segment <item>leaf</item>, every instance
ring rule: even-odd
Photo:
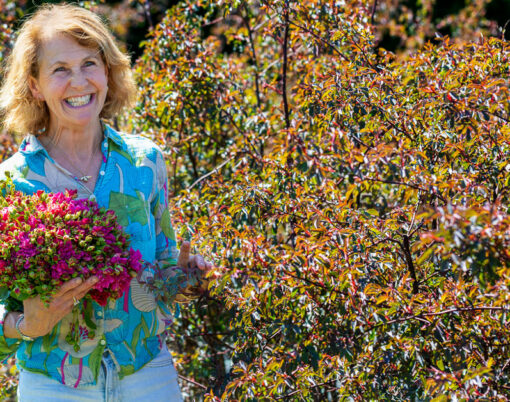
[[[93,330],[96,330],[97,328],[96,324],[92,321],[93,311],[92,301],[91,300],[87,298],[88,299],[84,300],[83,304],[85,308],[83,312],[83,317],[87,327]]]
[[[175,233],[173,227],[171,223],[170,213],[168,209],[165,209],[161,217],[161,221],[160,222],[162,231],[166,237],[172,240],[176,239]]]
[[[92,352],[89,357],[89,366],[94,376],[94,379],[97,381],[101,364],[103,354],[105,347],[105,346],[99,343],[96,347]]]

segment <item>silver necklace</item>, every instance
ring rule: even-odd
[[[81,169],[78,169],[75,164],[72,163],[66,155],[65,152],[61,152],[60,151],[59,156],[64,158],[67,163],[75,169],[75,171],[79,172],[81,176],[77,176],[75,175],[67,169],[63,169],[75,180],[80,182],[87,183],[92,177],[91,175],[87,175],[82,172]],[[91,160],[93,159],[97,151],[97,147],[94,147],[94,150],[92,155],[90,159]],[[55,143],[52,147],[52,149],[53,149],[57,147]]]

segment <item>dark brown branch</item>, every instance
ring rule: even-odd
[[[234,159],[234,157],[231,157],[213,169],[213,170],[197,179],[197,180],[186,189],[189,190],[190,190],[199,183],[211,175],[219,171],[221,168]]]
[[[374,0],[373,7],[372,6],[371,21],[371,25],[374,25],[375,19],[375,15],[377,7],[378,0]]]
[[[413,280],[413,294],[417,294],[419,291],[419,284],[417,278],[416,272],[413,261],[410,249],[409,236],[407,235],[403,235],[403,239],[402,248],[405,258],[408,269]]]
[[[285,21],[283,47],[283,61],[282,84],[282,91],[286,128],[290,130],[290,115],[287,96],[287,79],[288,57],[288,51],[289,25],[289,14],[288,3],[285,8],[284,17]]]
[[[145,0],[143,4],[144,13],[148,23],[151,31],[154,30],[154,27],[151,14],[150,11],[150,2],[149,0]]]
[[[255,81],[256,91],[257,103],[257,107],[260,108],[261,104],[259,84],[259,67],[255,48],[253,36],[253,32],[251,28],[249,16],[249,10],[247,4],[244,4],[245,9],[247,14],[243,16],[243,20],[246,26],[248,31],[248,35],[252,52],[252,55],[255,67]]]
[[[431,192],[422,187],[418,186],[414,184],[396,181],[379,179],[371,178],[366,178],[360,177],[361,180],[366,180],[383,183],[388,184],[392,184],[410,187],[411,188],[422,191],[426,193],[430,193]],[[447,202],[445,198],[438,192],[436,191],[432,191],[432,194],[446,204]]]
[[[275,398],[276,400],[289,398],[289,397],[297,394],[301,392],[301,390],[297,390]],[[335,380],[331,380],[314,386],[309,387],[309,389],[312,389],[321,387],[336,383],[336,378]],[[335,390],[338,388],[336,388],[336,387],[328,390],[332,391],[330,390]]]
[[[287,10],[287,20],[289,24],[301,29],[302,30],[310,34],[318,40],[328,45],[331,49],[345,60],[345,61],[350,62],[351,60],[346,56],[335,46],[330,42],[327,40],[323,38],[312,30],[296,23],[290,20],[288,20],[288,7]],[[263,0],[262,3],[268,7],[273,11],[277,12],[273,6],[266,1]]]
[[[303,26],[292,21],[289,21],[289,24],[301,29],[310,34],[318,40],[324,43],[329,46],[332,50],[344,59],[345,61],[350,62],[350,59],[346,56],[335,46],[329,41],[323,38],[319,35],[310,29]]]
[[[179,378],[184,381],[188,382],[205,390],[209,389],[208,388],[208,387],[189,378],[185,377],[184,376],[179,374]]]
[[[188,143],[188,157],[190,158],[192,165],[195,180],[197,180],[199,179],[199,175],[197,165],[196,159],[193,153],[193,151],[190,143]]]
[[[421,320],[425,317],[431,317],[445,315],[452,313],[468,312],[481,311],[510,311],[510,308],[502,307],[482,306],[477,307],[461,308],[453,308],[436,312],[428,313],[422,313],[399,318],[387,321],[383,323],[378,324],[368,329],[371,330],[385,325],[412,320]]]

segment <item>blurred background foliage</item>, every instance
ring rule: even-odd
[[[196,250],[211,257],[224,274],[198,302],[183,307],[169,339],[180,376],[182,390],[188,400],[485,400],[503,400],[510,396],[509,310],[510,260],[509,174],[510,165],[509,49],[505,27],[510,17],[510,0],[309,0],[305,2],[288,0],[186,0],[167,2],[162,1],[82,2],[105,17],[120,41],[131,54],[140,94],[136,107],[112,122],[121,129],[146,134],[160,145],[167,157],[174,225],[180,238],[191,237]],[[32,3],[0,1],[1,57],[7,56],[19,20],[33,9]],[[10,365],[2,376],[7,394],[15,388],[15,374]],[[1,144],[2,158],[16,149],[9,133],[4,133]]]

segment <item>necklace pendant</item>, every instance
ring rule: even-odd
[[[91,176],[82,176],[82,177],[78,179],[81,181],[86,183],[90,180],[88,179],[91,179]]]

